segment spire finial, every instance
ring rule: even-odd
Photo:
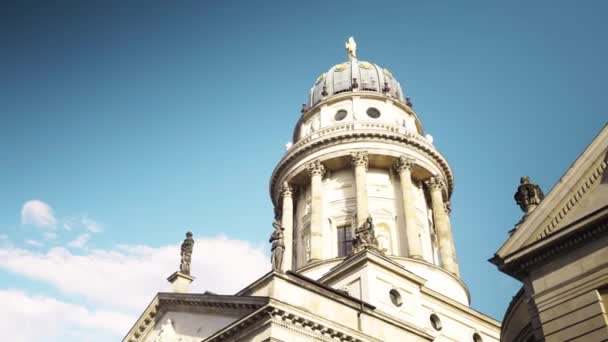
[[[352,60],[357,58],[356,53],[357,45],[353,36],[349,37],[347,42],[345,42],[345,47],[348,53],[349,60]]]

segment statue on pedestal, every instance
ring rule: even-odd
[[[193,249],[194,241],[192,236],[194,235],[189,230],[186,234],[186,238],[183,242],[181,246],[181,255],[180,272],[187,275],[190,275],[190,268],[191,260]]]
[[[272,270],[278,272],[282,272],[283,255],[285,249],[284,240],[284,236],[283,232],[284,228],[276,218],[272,224],[275,229],[270,238],[269,241],[272,245],[271,246],[271,256]]]
[[[355,230],[355,239],[354,237],[353,242],[354,254],[364,249],[371,248],[378,249],[378,242],[375,235],[373,220],[371,214],[362,225]]]
[[[533,210],[537,207],[540,202],[544,199],[544,194],[539,186],[531,182],[529,177],[525,176],[520,178],[520,184],[514,196],[516,202],[524,212],[526,216]]]

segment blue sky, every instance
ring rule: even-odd
[[[111,306],[50,276],[37,276],[36,269],[20,271],[20,261],[38,263],[58,257],[57,273],[72,271],[69,261],[100,257],[100,251],[143,260],[151,254],[162,260],[165,246],[178,244],[189,227],[199,237],[245,248],[261,260],[256,269],[263,269],[273,213],[268,193],[268,180],[290,137],[308,90],[318,75],[347,58],[342,43],[352,34],[358,41],[358,57],[387,67],[400,81],[437,148],[447,157],[455,173],[452,220],[461,273],[471,292],[473,307],[499,320],[518,285],[487,262],[522,215],[512,198],[521,175],[528,175],[547,192],[606,122],[605,81],[608,77],[607,17],[608,5],[602,1],[471,2],[450,3],[401,1],[387,2],[255,2],[67,1],[56,3],[27,1],[0,6],[0,295],[29,299],[39,296],[82,307],[94,314],[107,312],[131,315],[137,306]],[[55,222],[39,223],[22,219],[22,207],[32,199],[49,205]],[[198,279],[200,288],[234,289]],[[162,267],[157,274],[161,284],[167,274]],[[78,280],[88,276],[85,271],[73,274]],[[95,330],[85,325],[83,335]],[[147,288],[150,299],[156,288]]]

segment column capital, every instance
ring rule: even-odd
[[[360,166],[364,166],[367,171],[368,167],[368,152],[366,151],[362,151],[358,152],[352,152],[351,155],[352,159],[351,162],[354,167]]]
[[[414,165],[415,165],[415,161],[412,159],[408,158],[404,156],[400,156],[397,160],[394,165],[394,169],[399,173],[403,172],[404,171],[411,171]]]
[[[283,182],[281,189],[281,196],[284,197],[292,197],[293,193],[293,189],[289,184],[288,182]]]
[[[436,177],[432,177],[425,181],[424,184],[431,190],[441,190],[445,188],[445,186],[443,182],[438,177],[434,176]]]
[[[308,170],[311,176],[319,175],[322,176],[324,175],[326,171],[324,165],[318,160],[316,160],[307,165]]]

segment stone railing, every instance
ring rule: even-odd
[[[298,149],[298,148],[307,144],[310,142],[329,134],[359,130],[377,130],[380,132],[387,132],[398,133],[407,136],[408,138],[416,140],[422,144],[434,149],[434,147],[426,138],[414,131],[406,129],[400,126],[382,123],[368,122],[351,122],[349,123],[339,124],[326,127],[310,133],[291,146],[285,153],[287,154]]]

